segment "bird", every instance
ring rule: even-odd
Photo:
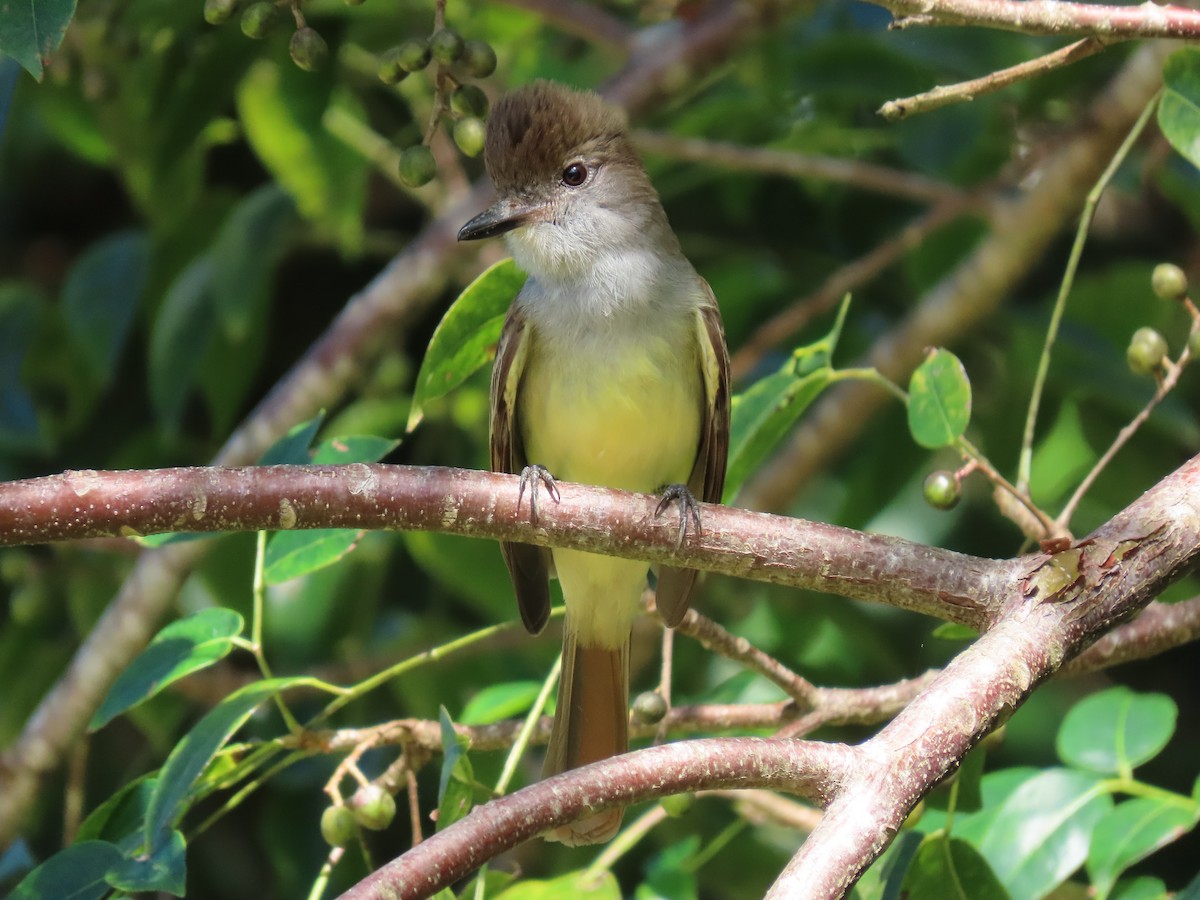
[[[528,276],[507,314],[497,348],[491,383],[490,454],[492,470],[521,475],[520,499],[528,488],[534,518],[540,486],[558,500],[556,479],[661,495],[657,516],[677,502],[681,541],[689,524],[700,528],[698,501],[721,501],[729,442],[729,364],[722,320],[714,293],[685,256],[631,138],[625,113],[593,92],[541,80],[505,93],[496,103],[487,123],[483,162],[498,195],[495,203],[461,227],[459,241],[504,235],[515,262]],[[546,625],[551,605],[548,578],[558,576],[566,608],[558,699],[543,771],[545,778],[628,750],[629,639],[647,581],[648,563],[570,549],[501,542],[525,628],[536,634]],[[668,626],[677,625],[687,610],[697,575],[694,570],[662,565],[656,572],[656,607]],[[550,832],[545,838],[573,846],[607,842],[620,828],[622,809],[604,810]]]

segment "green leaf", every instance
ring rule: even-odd
[[[848,295],[842,302],[830,333],[812,344],[795,350],[787,363],[779,371],[761,379],[745,391],[732,398],[730,440],[724,496],[724,503],[732,501],[749,475],[775,447],[796,421],[830,382],[833,375],[832,358],[851,302]]]
[[[274,465],[297,465],[309,463],[312,443],[325,418],[325,414],[323,410],[307,421],[292,426],[284,436],[280,438],[262,454],[257,463],[261,466]]]
[[[74,844],[52,856],[27,875],[9,896],[7,900],[99,900],[111,891],[105,877],[110,867],[121,862],[123,858],[119,849],[112,844],[102,841],[82,841]]]
[[[527,879],[519,881],[495,896],[495,900],[561,900],[565,897],[571,900],[621,900],[621,893],[617,881],[611,872],[606,871],[598,876],[592,876],[583,871],[576,871],[548,880]]]
[[[923,834],[912,830],[903,830],[892,842],[883,855],[876,860],[859,881],[852,896],[858,900],[904,900],[903,887],[907,872],[923,842]]]
[[[699,836],[692,835],[668,847],[649,861],[644,881],[637,886],[634,895],[635,900],[695,900],[698,896],[697,878],[691,865],[701,844]]]
[[[238,88],[236,99],[238,112],[248,142],[275,179],[292,196],[302,216],[329,232],[346,251],[356,251],[362,242],[362,211],[366,201],[367,162],[326,130],[322,120],[330,105],[345,107],[352,116],[357,103],[348,92],[333,92],[332,74],[303,72],[290,63],[263,59],[252,66]]]
[[[442,585],[454,592],[472,608],[490,620],[504,619],[512,615],[515,600],[499,548],[494,543],[457,535],[410,531],[400,534],[406,549],[421,569]]]
[[[61,43],[76,9],[76,0],[7,0],[0,8],[0,54],[10,56],[38,80],[42,80],[44,68]]]
[[[154,854],[167,842],[173,841],[174,827],[188,809],[187,800],[193,785],[222,746],[242,725],[261,702],[303,679],[295,678],[276,678],[251,683],[229,695],[205,715],[174,748],[160,771],[147,813],[144,835],[146,846]]]
[[[305,575],[333,564],[351,552],[364,532],[360,530],[346,529],[310,529],[306,530],[284,531],[274,534],[268,544],[264,560],[264,578],[267,584],[279,584]]]
[[[1126,773],[1157,755],[1168,743],[1175,729],[1177,709],[1171,697],[1161,694],[1139,694],[1123,686],[1117,686],[1086,698],[1075,705],[1066,715],[1057,736],[1057,752],[1066,764],[1102,774]]]
[[[509,682],[487,686],[473,696],[461,713],[460,720],[463,724],[474,725],[485,725],[523,714],[531,708],[541,688],[540,682],[529,680]]]
[[[944,349],[932,351],[913,373],[909,385],[908,420],[911,433],[918,444],[929,449],[936,449],[949,445],[963,435],[970,420],[971,406],[970,384],[962,364],[954,354]]]
[[[1160,879],[1147,876],[1142,876],[1130,879],[1123,879],[1118,882],[1109,896],[1109,900],[1169,900],[1170,896],[1165,885]]]
[[[1009,896],[987,862],[974,847],[965,841],[939,833],[927,837],[922,843],[905,878],[904,887],[907,896],[924,900],[1008,900]]]
[[[1006,799],[991,821],[978,846],[1009,893],[1016,898],[1041,898],[1066,879],[1085,862],[1090,838],[1095,825],[1113,806],[1096,775],[1052,767],[1026,781]]]
[[[940,640],[955,641],[973,641],[979,636],[978,630],[956,623],[943,623],[932,630],[931,636]]]
[[[295,208],[290,197],[274,184],[267,184],[242,199],[223,224],[210,249],[213,264],[212,285],[219,322],[226,336],[237,343],[246,339],[255,309],[270,302],[272,273],[286,245],[286,237],[295,217]]]
[[[1175,150],[1195,166],[1200,167],[1200,52],[1193,48],[1184,48],[1170,55],[1163,68],[1164,91],[1158,110],[1158,120],[1161,131]]]
[[[445,707],[441,706],[439,710],[443,756],[439,787],[437,830],[441,831],[469,813],[473,805],[474,793],[474,780],[473,767],[466,753],[469,743],[467,739],[458,735]]]
[[[107,880],[114,888],[131,893],[140,892],[160,892],[182,897],[186,892],[186,842],[181,832],[173,829],[167,841],[154,848],[152,852],[123,859],[108,871]]]
[[[88,815],[77,832],[76,841],[101,840],[113,843],[125,850],[132,849],[141,843],[145,817],[157,778],[148,774],[127,783]],[[130,837],[137,843],[128,842]]]
[[[155,695],[172,683],[225,657],[232,649],[234,637],[241,633],[244,623],[239,613],[223,608],[209,608],[169,624],[156,635],[145,649],[122,673],[110,689],[88,726],[91,731],[97,730],[122,713]]]
[[[1188,884],[1183,890],[1176,894],[1174,900],[1200,900],[1200,874],[1197,874]]]
[[[1139,797],[1121,803],[1111,810],[1097,823],[1088,853],[1087,870],[1099,900],[1108,896],[1120,874],[1134,864],[1164,846],[1178,839],[1195,827],[1200,811],[1194,804],[1180,802],[1171,798],[1166,799]]]
[[[433,334],[419,371],[406,431],[411,432],[421,421],[425,405],[455,388],[473,373],[493,359],[507,310],[525,282],[527,276],[518,269],[513,259],[506,259],[488,268],[465,289],[449,308]]]
[[[175,429],[182,415],[184,405],[200,371],[200,366],[212,338],[215,322],[212,259],[207,255],[196,258],[170,285],[153,325],[150,339],[148,373],[151,400],[156,412],[170,431]]]
[[[95,379],[105,384],[111,378],[145,288],[149,263],[149,241],[141,231],[125,231],[105,238],[90,246],[71,267],[62,291],[62,309],[67,327],[79,352]]]
[[[319,445],[313,452],[311,462],[315,465],[343,464],[357,462],[377,462],[399,446],[400,441],[372,435],[354,435],[334,438]]]
[[[1088,441],[1084,425],[1084,416],[1078,403],[1071,399],[1065,399],[1049,431],[1034,450],[1031,470],[1032,474],[1030,489],[1034,502],[1045,508],[1059,503],[1069,494],[1092,467],[1098,456]]]

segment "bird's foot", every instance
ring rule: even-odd
[[[702,532],[699,504],[689,488],[683,484],[672,484],[661,488],[661,498],[655,510],[655,516],[660,517],[673,502],[679,502],[679,522],[676,548],[682,546],[687,533],[689,518],[694,525],[695,533],[699,536]]]
[[[520,474],[518,502],[518,507],[527,488],[530,494],[531,523],[536,524],[538,517],[538,494],[540,485],[544,485],[555,503],[559,502],[560,496],[556,481],[549,471],[543,466],[532,464],[525,467]]]

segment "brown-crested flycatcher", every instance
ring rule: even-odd
[[[508,248],[529,277],[509,312],[498,347],[491,386],[491,464],[494,471],[522,474],[522,486],[554,485],[549,473],[566,480],[641,492],[663,491],[664,503],[679,501],[682,529],[690,515],[698,524],[696,500],[721,501],[729,436],[728,360],[721,319],[712,291],[686,259],[645,170],[633,149],[623,114],[596,95],[538,81],[506,95],[495,106],[487,126],[485,161],[499,200],[460,229],[459,241],[508,234]],[[627,751],[629,643],[647,573],[647,563],[578,551],[502,542],[524,623],[535,634],[546,624],[550,607],[548,576],[556,571],[566,603],[562,674],[544,772],[550,775]],[[697,573],[691,570],[662,566],[657,576],[657,608],[668,625],[676,625],[685,613]],[[574,846],[608,841],[620,827],[621,809],[613,809],[560,829],[548,837]]]

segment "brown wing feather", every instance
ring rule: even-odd
[[[515,305],[510,311],[503,327],[494,364],[491,384],[490,459],[492,471],[519,474],[527,464],[517,416],[516,403],[517,390],[523,371],[529,333],[522,316]],[[550,554],[546,549],[527,544],[501,542],[500,547],[510,574],[522,620],[528,631],[536,634],[544,628],[549,616],[551,603],[548,583]]]
[[[696,336],[700,349],[698,355],[704,389],[704,414],[697,457],[687,486],[699,501],[721,503],[725,478],[730,426],[730,385],[729,360],[719,308],[710,288],[704,283],[709,300],[697,310]],[[686,612],[697,575],[696,570],[664,566],[658,570],[656,601],[658,612],[669,626],[677,625]]]

